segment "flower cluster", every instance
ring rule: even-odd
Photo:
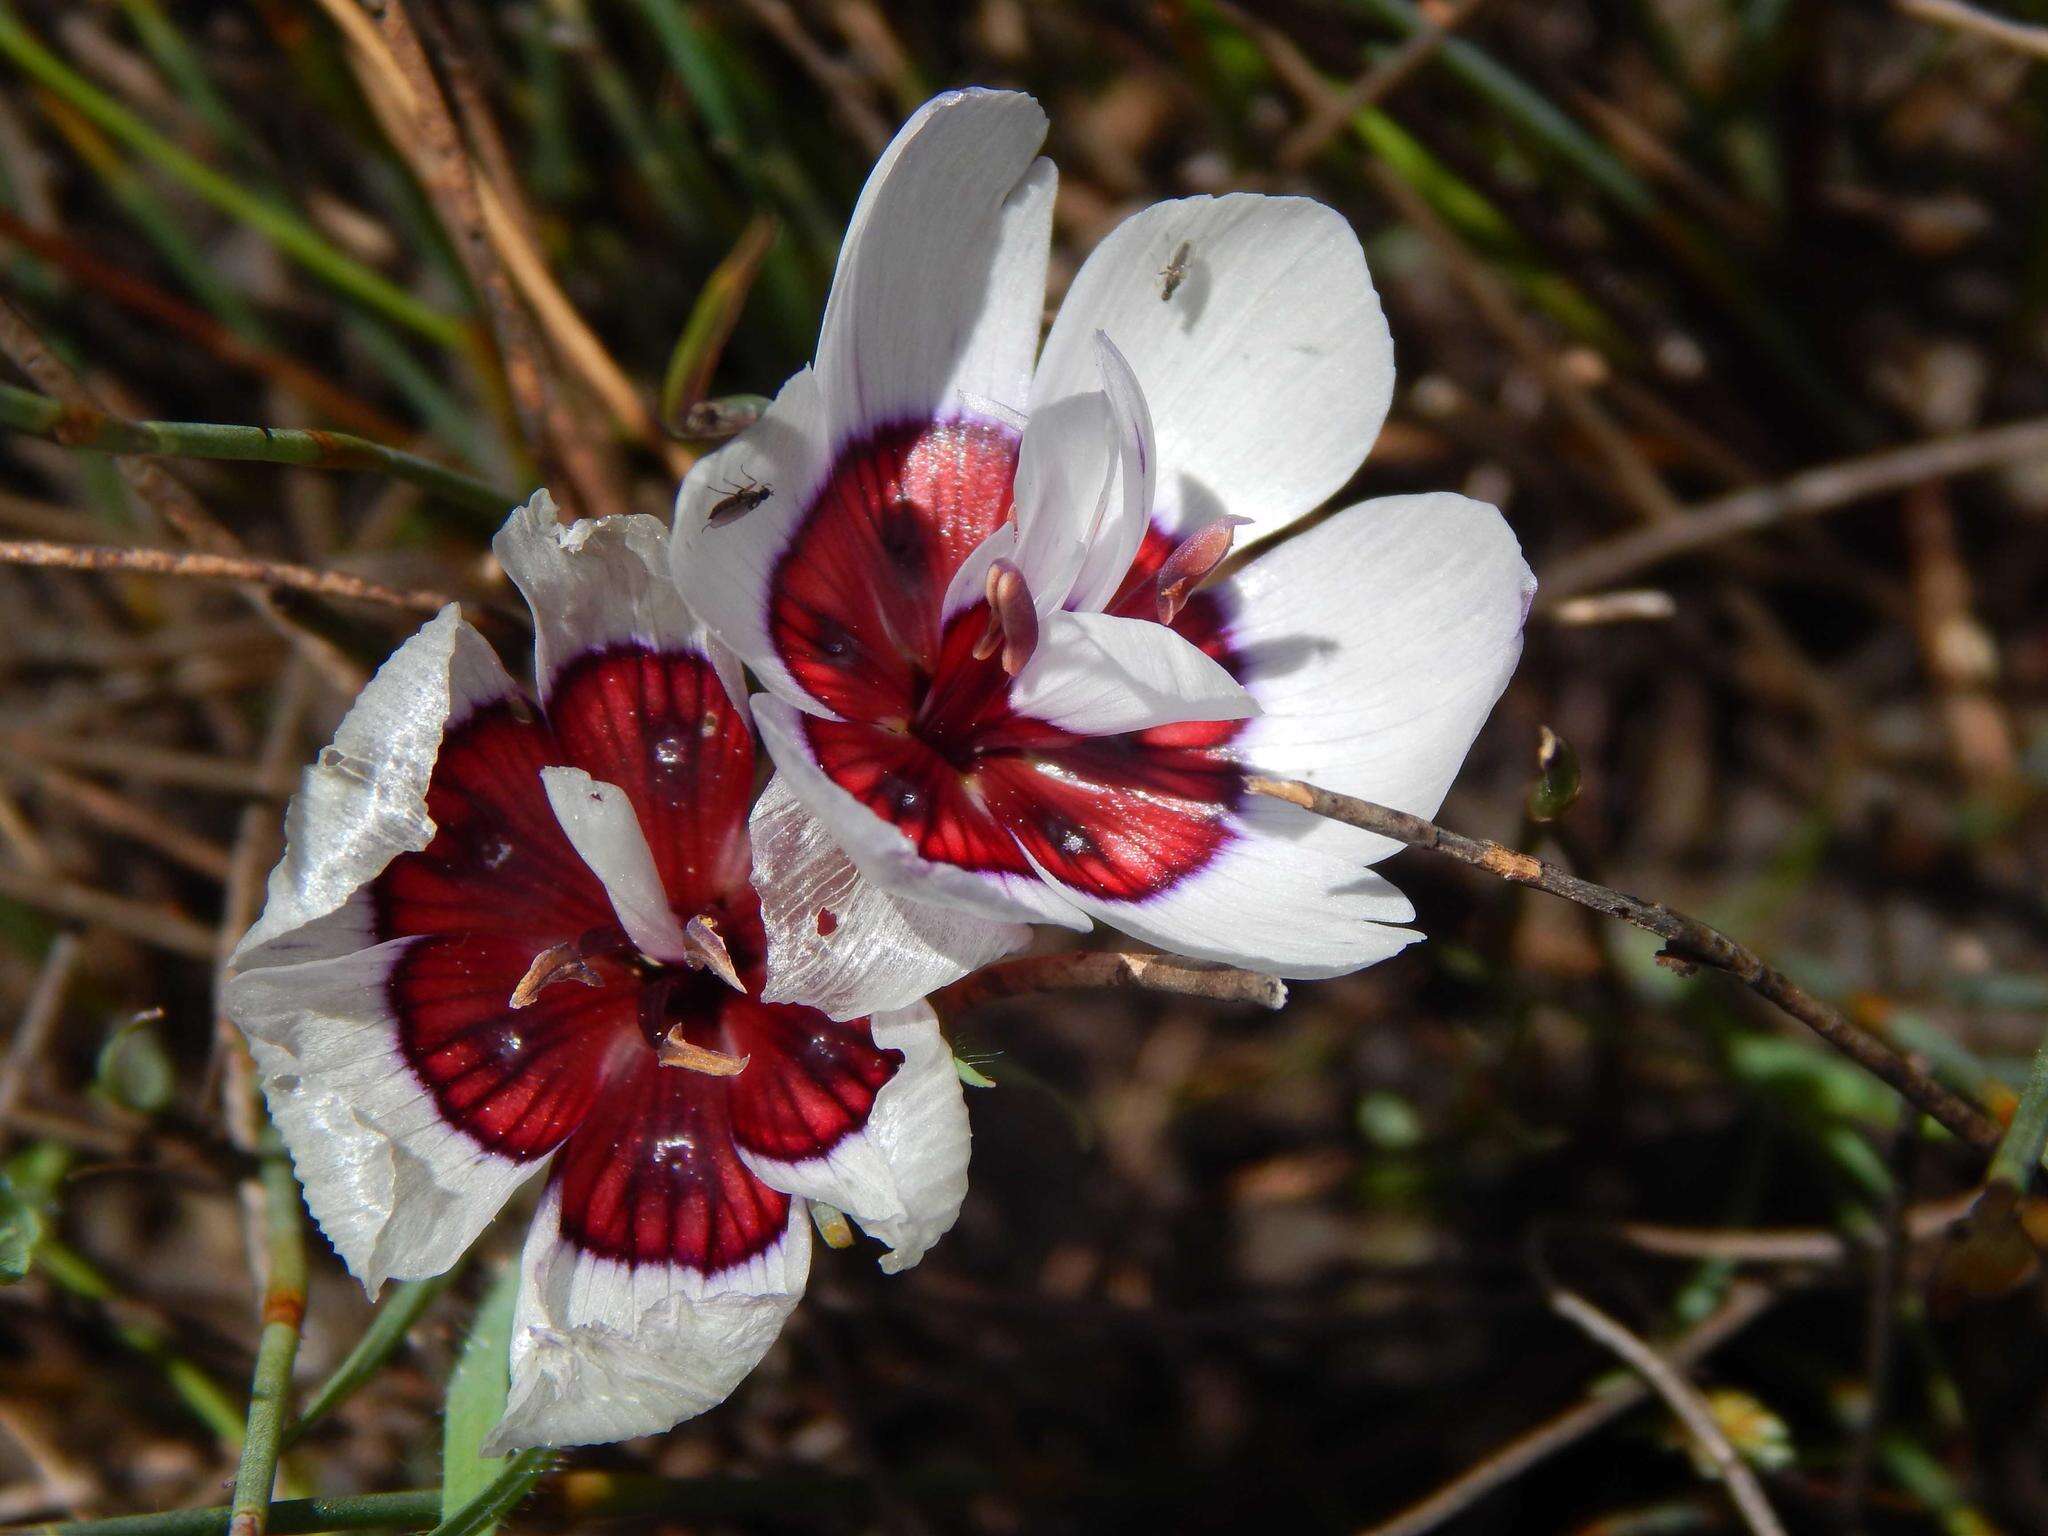
[[[1512,672],[1534,583],[1499,513],[1453,494],[1401,496],[1353,505],[1234,566],[1225,562],[1311,513],[1352,478],[1387,411],[1392,345],[1355,235],[1314,202],[1246,195],[1163,203],[1126,220],[1088,259],[1039,345],[1055,182],[1038,105],[1020,95],[966,90],[929,102],[886,150],[852,216],[813,364],[789,382],[757,425],[690,473],[671,530],[644,516],[562,525],[545,491],[511,516],[494,547],[536,620],[531,693],[452,609],[413,636],[368,685],[290,807],[287,849],[226,993],[318,1222],[365,1286],[444,1271],[523,1183],[546,1174],[522,1263],[508,1408],[489,1449],[608,1440],[661,1430],[724,1399],[769,1346],[806,1283],[813,1202],[844,1212],[909,1266],[953,1223],[966,1189],[969,1124],[929,991],[1025,944],[1032,924],[1109,925],[1165,949],[1305,978],[1357,970],[1412,942],[1407,901],[1368,867],[1392,850],[1382,840],[1245,791],[1249,772],[1285,775],[1429,814]],[[756,793],[756,728],[776,771]]]

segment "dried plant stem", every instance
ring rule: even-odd
[[[1314,159],[1360,110],[1381,102],[1425,64],[1451,34],[1469,18],[1485,0],[1450,0],[1440,11],[1425,18],[1423,25],[1385,55],[1374,67],[1342,90],[1310,104],[1302,122],[1282,144],[1274,157],[1277,165],[1286,170],[1298,170]]]
[[[1797,517],[1826,512],[1860,501],[1904,490],[1920,482],[1941,480],[2048,456],[2048,418],[2035,418],[1975,432],[1914,444],[1811,468],[1774,484],[1739,491],[1698,504],[1677,521],[1620,535],[1555,562],[1543,574],[1539,606],[1546,608],[1584,592],[1635,577],[1647,569],[1711,545]]]
[[[0,770],[15,772],[37,787],[46,798],[68,805],[93,822],[118,835],[156,850],[168,859],[211,879],[224,881],[228,868],[228,851],[154,809],[127,798],[103,786],[38,761],[10,754],[0,747]]]
[[[292,794],[297,780],[290,774],[267,775],[257,764],[147,743],[45,735],[23,730],[0,731],[0,751],[85,771],[105,773],[133,781],[238,796],[278,799]]]
[[[320,430],[184,422],[128,420],[90,406],[73,405],[13,386],[0,384],[0,426],[75,448],[138,456],[176,456],[295,465],[332,470],[373,470],[417,485],[452,503],[495,518],[503,515],[519,499],[431,460],[351,435]]]
[[[1593,1392],[1568,1409],[1503,1446],[1445,1486],[1384,1523],[1369,1528],[1361,1536],[1419,1536],[1447,1522],[1541,1462],[1575,1444],[1651,1398],[1651,1388],[1639,1377],[1614,1388]],[[1670,1345],[1662,1357],[1675,1369],[1690,1368],[1760,1317],[1778,1297],[1773,1289],[1753,1282],[1736,1282],[1719,1308]]]
[[[453,600],[432,591],[402,591],[353,575],[249,556],[127,547],[78,545],[35,540],[0,540],[0,563],[86,571],[112,571],[166,576],[187,579],[249,583],[433,614]]]
[[[82,942],[76,933],[59,933],[47,949],[34,987],[0,1063],[0,1135],[4,1135],[22,1096],[30,1072],[49,1041],[62,1012],[63,1001],[82,950]]]
[[[2008,48],[2039,58],[2048,59],[2048,27],[2020,22],[1986,12],[1957,0],[1895,0],[1897,9],[1907,16],[1990,40]]]
[[[1162,955],[1132,952],[1072,952],[997,962],[932,994],[930,1002],[943,1021],[973,1007],[1000,999],[1053,991],[1088,990],[1143,990],[1278,1010],[1286,1000],[1286,985],[1277,977],[1216,964]]]
[[[1972,1148],[1987,1156],[1998,1146],[2003,1132],[1996,1121],[1937,1081],[1889,1045],[1805,991],[1746,947],[1697,919],[1569,874],[1546,862],[1503,845],[1450,832],[1425,819],[1296,781],[1253,777],[1246,782],[1249,789],[1413,847],[1439,853],[1516,884],[1533,887],[1658,935],[1676,960],[1722,970],[1814,1031],[1830,1044],[1882,1080]]]
[[[1752,1470],[1733,1447],[1708,1404],[1685,1377],[1681,1369],[1609,1315],[1574,1292],[1553,1288],[1546,1297],[1552,1309],[1627,1362],[1658,1393],[1715,1467],[1752,1536],[1784,1536],[1784,1532]]]
[[[0,897],[65,918],[107,928],[157,948],[189,958],[212,959],[214,948],[213,932],[204,925],[152,903],[120,896],[43,874],[32,874],[0,865]]]
[[[597,516],[624,510],[623,496],[602,472],[590,444],[560,394],[527,312],[523,309],[491,236],[476,171],[403,0],[382,0],[373,19],[389,57],[412,100],[412,132],[397,146],[411,161],[485,310],[497,346],[511,397],[528,445],[560,466],[580,515]]]
[[[267,1268],[262,1297],[262,1323],[242,1450],[230,1507],[229,1536],[264,1536],[289,1407],[291,1377],[298,1350],[306,1301],[307,1274],[303,1207],[291,1165],[280,1144],[265,1150],[260,1173]]]

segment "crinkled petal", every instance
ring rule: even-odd
[[[1257,714],[1259,706],[1224,667],[1168,627],[1152,621],[1093,612],[1059,612],[1046,617],[1034,655],[1015,680],[1009,701],[1016,712],[1085,736],[1109,735],[1188,721],[1235,720]]]
[[[1055,177],[1050,162],[1033,160],[1047,128],[1044,114],[1030,96],[972,88],[944,93],[918,109],[877,161],[850,220],[823,321],[816,364],[837,443],[844,443],[883,425],[948,416],[984,400],[1016,412],[1026,402],[1042,313]]]
[[[1044,883],[1029,876],[979,872],[922,858],[904,833],[872,813],[824,772],[807,744],[800,713],[764,694],[754,698],[755,716],[763,740],[792,791],[821,822],[861,873],[895,895],[942,905],[1001,923],[1046,922],[1084,930],[1088,920]]]
[[[683,961],[692,955],[682,925],[670,907],[651,849],[626,792],[577,768],[550,766],[540,771],[544,788],[559,825],[578,855],[602,883],[623,928],[641,953],[658,960]]]
[[[600,1443],[660,1432],[723,1401],[766,1354],[803,1292],[811,1253],[810,1221],[801,1201],[791,1201],[782,1237],[742,1263],[708,1275],[673,1262],[628,1263],[588,1251],[563,1232],[561,1184],[550,1183],[523,1251],[510,1355],[511,1383],[506,1413],[482,1447],[487,1456],[533,1446]]]
[[[1229,816],[1230,837],[1207,861],[1158,892],[1136,901],[1106,900],[1062,883],[1061,892],[1092,916],[1163,950],[1298,979],[1342,975],[1387,958],[1422,935],[1394,925],[1413,919],[1413,908],[1393,886],[1363,865],[1346,828],[1279,802],[1256,800]]]
[[[1388,497],[1356,505],[1260,556],[1218,590],[1230,617],[1230,641],[1246,686],[1263,707],[1234,743],[1246,766],[1423,815],[1435,814],[1474,738],[1513,674],[1535,583],[1513,534],[1497,509],[1452,493]],[[1349,828],[1362,863],[1386,856],[1395,844]]]
[[[369,681],[339,726],[334,740],[302,774],[301,786],[286,812],[286,853],[271,873],[265,910],[237,947],[230,964],[239,969],[337,956],[375,942],[363,902],[351,900],[399,854],[425,848],[436,830],[426,811],[427,792],[445,732],[483,706],[511,698],[516,692],[488,643],[450,605],[401,646]]]
[[[840,1021],[908,1006],[943,985],[1028,943],[1027,927],[900,896],[862,875],[833,836],[778,775],[766,785],[750,820],[755,876],[769,948],[762,1001],[805,1004]]]
[[[668,528],[656,517],[641,515],[579,520],[566,526],[545,487],[514,512],[492,541],[495,556],[528,602],[536,628],[535,676],[542,701],[550,702],[562,670],[594,654],[630,648],[659,653],[692,652],[712,659],[736,707],[744,710],[746,696],[735,656],[712,640],[686,606],[670,569]]]
[[[902,1061],[875,1099],[865,1123],[815,1157],[797,1161],[776,1160],[741,1147],[741,1156],[764,1182],[791,1194],[828,1203],[842,1211],[891,1248],[879,1265],[892,1274],[914,1265],[955,1222],[967,1191],[970,1132],[968,1112],[950,1050],[929,1005],[921,1004],[873,1017],[869,1027],[875,1046],[902,1053]]]
[[[512,1193],[545,1164],[544,1158],[499,1156],[448,1122],[405,1056],[389,996],[391,972],[420,940],[395,940],[358,953],[245,971],[228,982],[222,995],[226,1013],[248,1037],[272,1118],[289,1148],[310,1211],[348,1268],[374,1297],[387,1278],[414,1279],[442,1273],[459,1257]]]
[[[729,444],[697,461],[680,489],[670,550],[671,571],[687,608],[742,659],[764,686],[803,709],[824,710],[792,677],[769,635],[769,593],[775,571],[832,467],[832,447],[817,376],[807,368],[789,379],[761,420]],[[709,522],[713,510],[732,495],[753,486],[769,492],[760,504],[712,528]]]
[[[1362,462],[1389,406],[1393,381],[1392,342],[1358,242],[1348,223],[1333,210],[1308,200],[1236,194],[1160,203],[1127,219],[1090,255],[1060,308],[1033,381],[1032,406],[1094,387],[1098,374],[1094,334],[1104,330],[1128,360],[1144,390],[1157,432],[1160,514],[1170,532],[1181,534],[1228,513],[1250,518],[1242,542],[1263,538],[1316,507],[1344,485]],[[1172,297],[1162,300],[1161,272],[1185,243],[1189,272]]]

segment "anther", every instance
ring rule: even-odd
[[[1022,571],[1012,561],[997,559],[990,564],[984,589],[989,609],[988,627],[973,649],[974,657],[985,660],[1000,651],[1003,670],[1013,678],[1021,672],[1035,650],[1038,640],[1038,620],[1035,605]]]
[[[687,951],[684,962],[695,968],[711,971],[736,990],[744,993],[746,988],[735,967],[728,949],[713,919],[700,914],[691,918],[685,926],[684,935]]]
[[[694,1044],[682,1036],[683,1025],[677,1024],[657,1043],[657,1058],[660,1065],[679,1068],[717,1077],[734,1077],[743,1072],[749,1063],[750,1056],[729,1054]]]
[[[1170,624],[1176,619],[1195,589],[1212,574],[1230,553],[1236,527],[1247,523],[1250,519],[1236,516],[1225,516],[1210,522],[1182,541],[1168,555],[1157,572],[1156,610],[1159,623]]]
[[[558,980],[573,980],[590,987],[602,986],[602,979],[585,961],[578,944],[561,942],[535,955],[527,971],[510,996],[510,1007],[520,1010],[532,1004],[546,987]]]

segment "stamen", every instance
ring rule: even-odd
[[[691,918],[683,929],[687,952],[684,962],[694,968],[708,970],[718,976],[734,989],[743,993],[747,990],[736,969],[727,946],[713,919],[700,914]]]
[[[555,945],[536,954],[528,970],[512,992],[509,1002],[513,1009],[522,1009],[531,1005],[545,988],[557,980],[573,980],[590,987],[602,986],[602,979],[585,961],[579,946],[571,941]]]
[[[1022,571],[1010,560],[996,559],[988,569],[985,593],[990,612],[987,630],[973,648],[975,658],[986,659],[1001,651],[1003,671],[1014,678],[1021,672],[1035,650],[1038,640],[1038,620],[1035,605]]]
[[[1169,625],[1176,619],[1193,591],[1214,572],[1231,551],[1235,528],[1251,520],[1239,516],[1224,516],[1209,523],[1185,539],[1170,552],[1157,573],[1156,609],[1159,622]]]
[[[746,1069],[751,1056],[736,1056],[694,1044],[682,1036],[683,1025],[677,1024],[657,1043],[657,1057],[660,1065],[679,1068],[717,1077],[735,1077]]]
[[[810,1213],[819,1236],[830,1249],[843,1250],[852,1246],[854,1239],[852,1228],[845,1215],[836,1208],[814,1199],[809,1204]]]

